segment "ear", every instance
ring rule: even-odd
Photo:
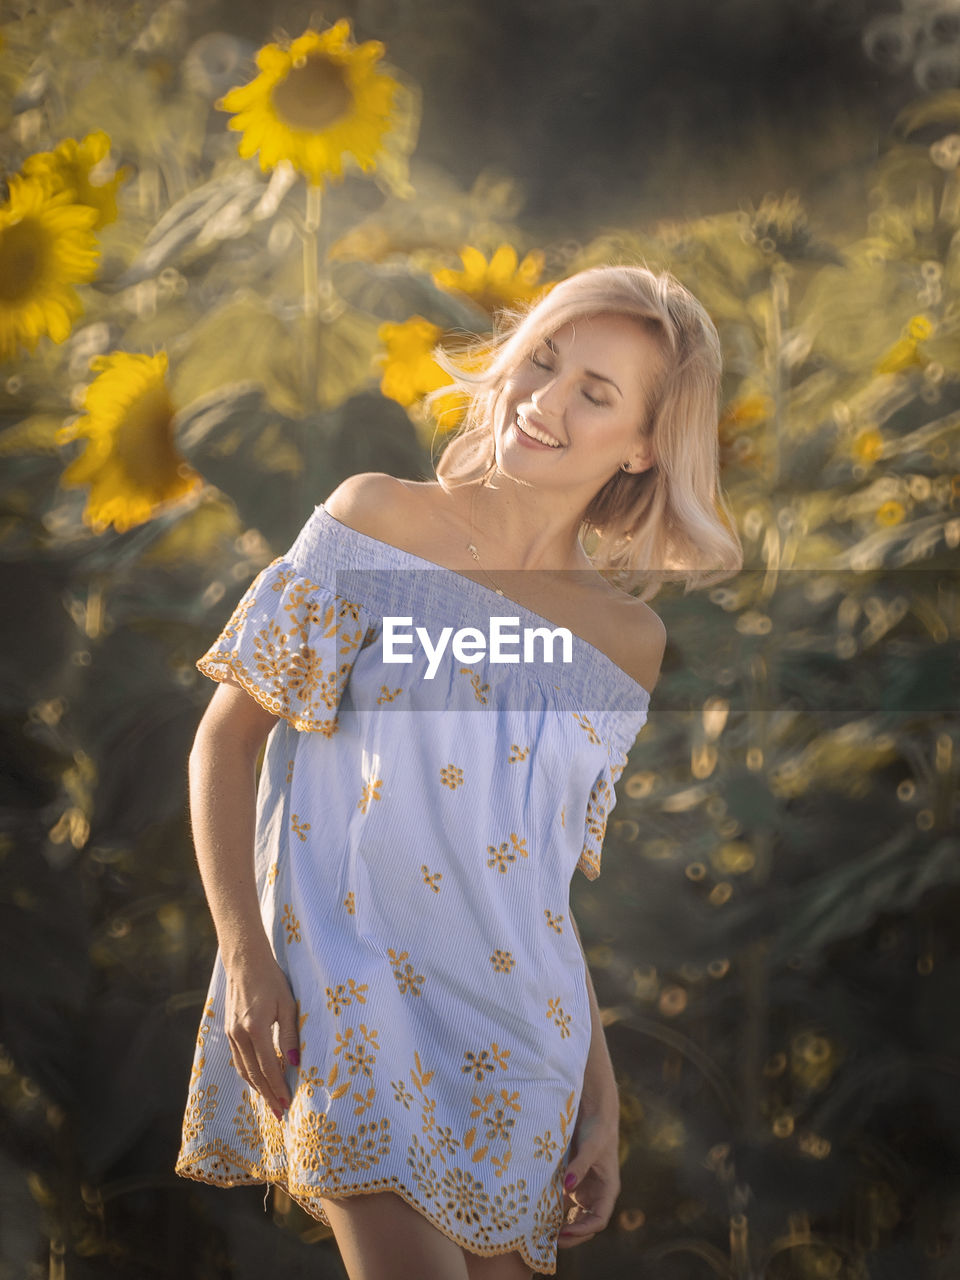
[[[644,443],[638,446],[625,461],[622,465],[630,474],[636,476],[650,469],[654,464],[653,452],[649,444]]]

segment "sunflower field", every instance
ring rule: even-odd
[[[708,308],[724,343],[721,474],[746,552],[743,572],[704,592],[659,591],[669,643],[651,714],[618,784],[598,883],[575,882],[574,901],[620,1084],[622,1193],[610,1227],[588,1245],[561,1253],[558,1275],[616,1280],[951,1280],[960,1273],[960,978],[960,93],[942,53],[904,53],[915,16],[866,30],[866,49],[915,72],[862,179],[862,205],[840,221],[787,189],[697,216],[636,216],[566,229],[562,214],[526,219],[520,178],[485,170],[469,185],[416,156],[431,85],[405,72],[371,22],[387,5],[310,15],[258,43],[198,23],[184,4],[8,3],[0,18],[0,566],[8,615],[2,681],[4,775],[0,831],[0,1278],[345,1276],[329,1232],[276,1187],[211,1188],[173,1173],[191,1061],[216,940],[190,844],[186,758],[212,688],[194,666],[255,574],[288,547],[313,507],[356,471],[426,479],[465,406],[432,352],[490,335],[499,309],[534,300],[577,269],[617,261],[673,271]],[[434,17],[469,35],[481,6],[447,4]]]

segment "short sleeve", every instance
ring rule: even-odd
[[[236,682],[263,707],[303,731],[318,732],[330,737],[338,729],[336,713],[358,654],[374,631],[373,620],[364,608],[304,576],[285,555],[265,566],[246,590],[214,644],[195,664],[202,673],[219,682]]]
[[[620,776],[627,761],[627,755],[611,747],[608,759],[595,780],[588,799],[584,823],[584,840],[577,866],[589,880],[598,879],[601,868],[601,853],[609,815],[616,803],[615,782]]]

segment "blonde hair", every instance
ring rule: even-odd
[[[590,315],[617,313],[641,322],[657,338],[661,353],[659,376],[653,380],[641,435],[650,441],[654,462],[649,470],[634,474],[618,471],[596,494],[582,515],[580,540],[595,544],[587,551],[596,569],[631,588],[639,580],[643,599],[651,599],[663,581],[684,580],[686,592],[727,579],[742,568],[743,552],[733,515],[719,485],[718,408],[722,359],[719,334],[703,306],[672,274],[635,266],[604,266],[585,269],[556,284],[537,303],[500,312],[496,334],[460,354],[473,365],[483,351],[486,367],[471,373],[439,346],[433,356],[469,400],[463,424],[435,464],[436,478],[445,489],[483,477],[495,466],[493,424],[495,408],[507,377],[549,336],[565,324]],[[451,391],[445,386],[427,396],[428,406]]]

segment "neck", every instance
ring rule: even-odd
[[[518,483],[497,470],[484,481],[469,485],[468,514],[475,538],[482,543],[483,556],[488,568],[558,570],[582,569],[591,567],[578,536],[583,511],[558,497]]]

